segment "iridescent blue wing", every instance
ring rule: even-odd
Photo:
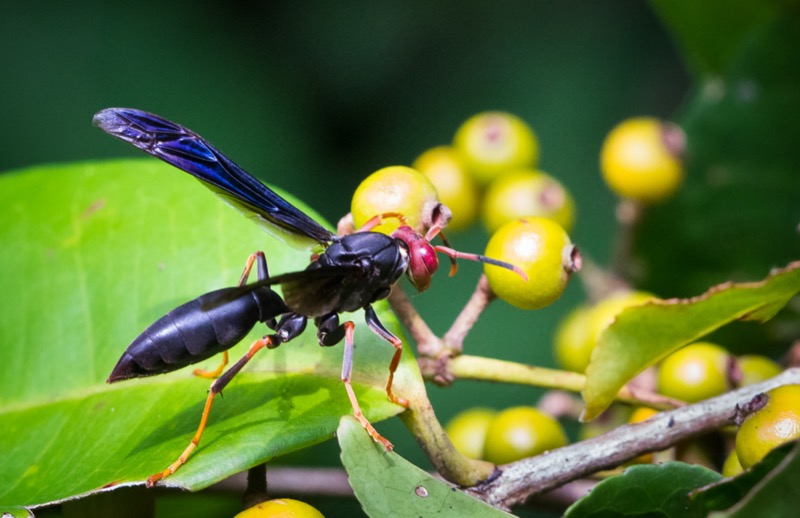
[[[322,226],[234,163],[199,135],[184,127],[153,114],[134,109],[120,108],[108,108],[97,113],[92,120],[94,124],[106,132],[192,175],[217,194],[227,203],[255,221],[269,233],[293,245],[298,245],[296,237],[307,238],[325,245],[337,240],[337,236]]]

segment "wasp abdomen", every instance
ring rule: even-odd
[[[206,359],[239,343],[259,321],[266,321],[286,311],[284,304],[277,294],[266,286],[243,292],[240,288],[227,288],[207,293],[172,310],[150,326],[130,344],[108,378],[108,382],[167,373]]]

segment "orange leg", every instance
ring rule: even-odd
[[[378,433],[371,423],[365,417],[362,412],[350,382],[352,369],[352,362],[354,343],[354,326],[353,322],[349,321],[344,323],[345,329],[345,335],[344,356],[342,370],[341,379],[345,386],[355,417],[361,424],[375,441],[381,443],[384,447],[386,451],[392,451],[393,447],[392,443]]]
[[[402,406],[408,408],[409,404],[408,400],[395,396],[392,391],[392,387],[394,375],[402,355],[402,343],[398,341],[397,345],[393,343],[396,349],[389,367],[389,376],[386,388],[387,396],[392,402]]]
[[[390,343],[395,348],[395,352],[389,366],[389,376],[386,388],[388,398],[393,402],[407,408],[409,404],[407,400],[398,397],[393,394],[392,390],[394,375],[402,356],[402,341],[383,326],[371,305],[364,308],[366,321],[371,330]]]
[[[215,379],[219,377],[222,373],[224,369],[229,363],[229,355],[227,350],[222,353],[222,359],[220,364],[215,370],[209,371],[202,369],[196,369],[191,373],[195,376],[200,377],[211,379]]]
[[[157,481],[165,478],[171,475],[181,466],[186,462],[188,458],[199,443],[205,428],[214,398],[231,380],[244,366],[252,357],[258,351],[263,348],[274,348],[278,344],[274,344],[271,337],[265,337],[254,342],[250,347],[247,353],[242,358],[220,377],[212,383],[204,408],[199,425],[192,439],[189,444],[177,459],[164,470],[147,478],[146,483],[147,487],[152,487]]]

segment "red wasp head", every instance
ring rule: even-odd
[[[445,244],[449,245],[441,231],[440,227],[433,225],[424,237],[407,225],[401,225],[392,233],[392,237],[401,240],[407,245],[409,253],[409,260],[407,274],[413,286],[420,292],[425,291],[430,285],[433,274],[437,271],[439,263],[437,252],[444,253],[451,258],[450,276],[454,275],[457,270],[456,259],[460,258],[493,265],[511,270],[527,281],[527,275],[516,266],[480,255],[456,251],[448,246],[432,245],[431,241],[436,235],[440,235]]]
[[[430,285],[433,274],[437,271],[439,263],[435,248],[427,237],[420,234],[407,225],[400,225],[391,235],[393,237],[402,241],[407,245],[409,253],[407,274],[413,286],[420,292],[425,291]]]

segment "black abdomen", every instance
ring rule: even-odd
[[[239,343],[259,321],[264,321],[285,311],[285,307],[279,297],[270,288],[263,287],[243,292],[241,288],[227,288],[207,293],[174,309],[150,326],[130,344],[108,378],[108,383],[131,378],[155,375],[173,371],[194,363],[202,361]]]

